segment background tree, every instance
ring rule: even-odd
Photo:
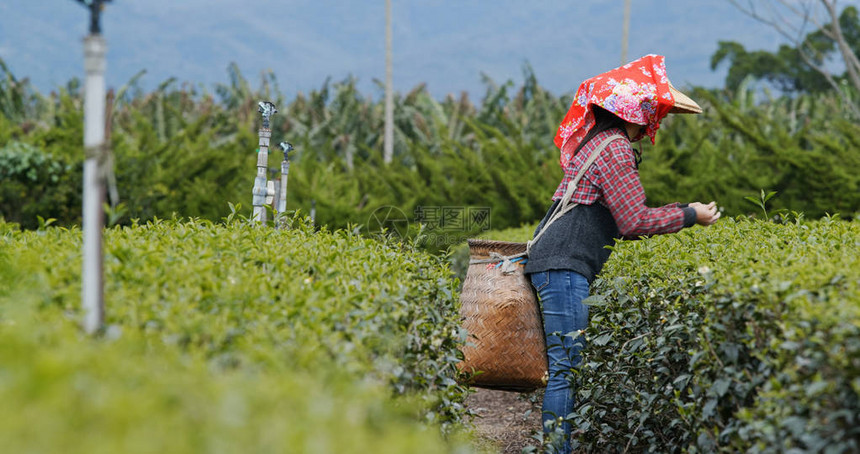
[[[815,92],[823,89],[824,83],[837,91],[856,116],[860,116],[860,108],[855,94],[860,91],[860,60],[857,55],[860,50],[860,23],[856,6],[848,6],[838,13],[837,0],[812,0],[792,1],[786,0],[748,1],[743,4],[737,0],[728,0],[737,8],[757,20],[770,26],[792,44],[783,46],[774,54],[761,51],[748,52],[736,42],[721,42],[711,61],[712,68],[716,68],[722,61],[729,60],[731,64],[726,82],[728,88],[737,88],[745,73],[755,78],[768,80],[784,91],[796,91]],[[843,74],[831,74],[833,60],[842,62]],[[815,31],[807,32],[808,27],[815,27]]]
[[[736,91],[747,77],[751,77],[757,80],[765,80],[784,93],[819,93],[833,89],[825,77],[805,63],[797,48],[784,44],[775,52],[770,52],[762,50],[748,51],[742,44],[732,41],[719,41],[717,51],[711,56],[711,69],[715,70],[721,63],[728,62],[729,66],[725,81],[725,88],[731,91]]]

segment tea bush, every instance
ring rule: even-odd
[[[277,230],[232,220],[224,224],[195,220],[160,220],[105,230],[107,329],[96,339],[80,334],[80,229],[49,228],[21,232],[14,224],[0,224],[0,364],[0,445],[12,452],[462,452],[465,448],[423,425],[440,425],[448,432],[465,414],[462,402],[466,391],[452,380],[462,339],[457,322],[454,282],[439,259],[398,244],[365,239],[346,232],[316,231],[295,219],[291,229]]]
[[[578,430],[579,450],[602,452],[633,450],[639,452],[855,452],[860,450],[860,228],[856,223],[827,218],[816,222],[783,224],[726,219],[709,228],[687,229],[678,234],[618,244],[604,271],[592,287],[591,319],[579,382],[577,409],[570,416]]]

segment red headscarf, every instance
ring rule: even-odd
[[[579,87],[572,105],[558,129],[554,142],[561,150],[560,164],[564,170],[573,156],[573,152],[595,122],[592,105],[599,106],[628,122],[646,126],[645,134],[654,142],[656,132],[660,126],[660,122],[669,112],[675,102],[670,90],[663,56],[651,54],[584,81]]]

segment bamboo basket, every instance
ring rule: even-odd
[[[545,339],[541,314],[533,287],[523,272],[523,266],[517,264],[502,266],[491,263],[474,263],[491,260],[496,254],[503,256],[517,255],[526,251],[526,244],[518,243],[469,239],[468,243],[470,251],[470,263],[460,296],[462,327],[468,331],[467,343],[462,349],[465,359],[458,366],[465,377],[464,382],[477,387],[524,392],[547,386],[547,361]]]

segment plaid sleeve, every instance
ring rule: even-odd
[[[605,157],[601,158],[600,185],[604,203],[609,209],[614,218],[622,236],[634,238],[645,235],[672,233],[681,230],[684,226],[684,210],[674,204],[658,208],[650,208],[645,205],[645,194],[636,169],[633,153],[628,144],[621,140],[614,140],[608,148],[609,153],[604,153]]]

